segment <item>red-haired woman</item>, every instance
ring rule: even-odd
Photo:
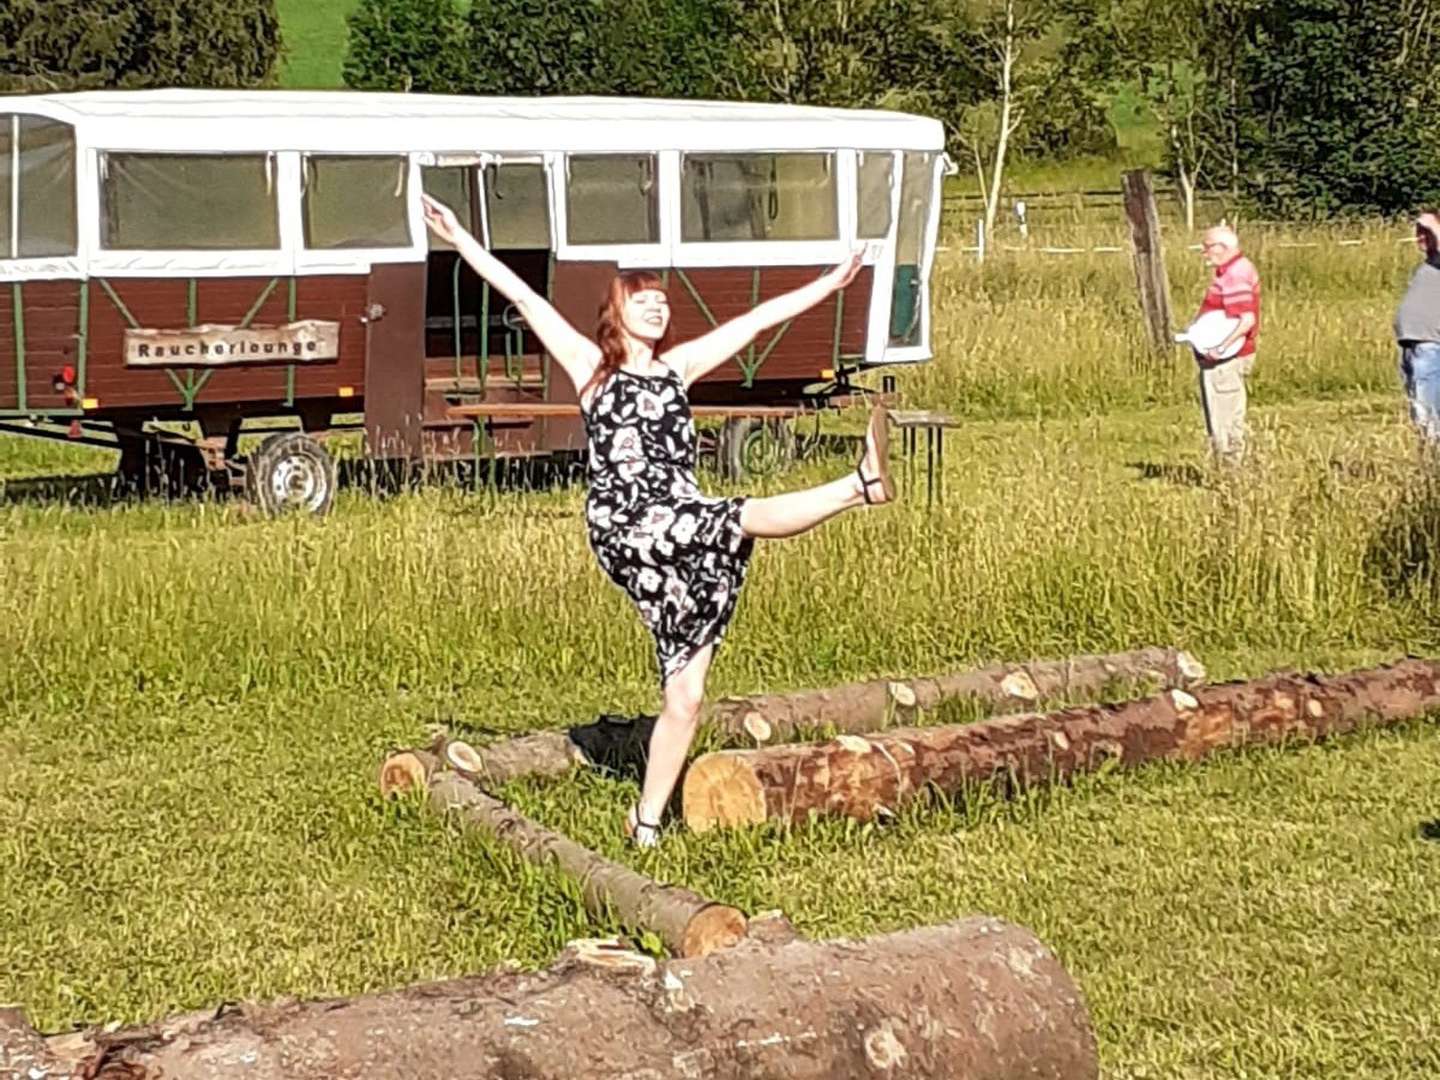
[[[759,333],[796,316],[850,283],[861,265],[858,254],[807,285],[770,300],[692,340],[671,345],[668,299],[658,276],[647,272],[626,272],[615,277],[600,313],[595,342],[578,332],[555,309],[461,227],[451,209],[422,196],[427,224],[515,306],[577,389],[589,441],[586,515],[590,543],[603,569],[632,599],[655,640],[664,704],[652,735],[641,798],[629,811],[624,831],[639,847],[657,843],[660,822],[695,734],[711,661],[733,613],[754,540],[792,537],[851,507],[892,501],[896,494],[887,467],[887,419],[882,408],[872,412],[863,456],[856,471],[829,483],[801,491],[764,498],[709,498],[700,493],[695,479],[695,435],[686,388],[743,350]]]

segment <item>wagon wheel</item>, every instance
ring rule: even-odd
[[[274,515],[297,510],[317,515],[324,515],[332,505],[336,483],[336,469],[333,457],[315,440],[299,431],[270,434],[249,458],[247,465],[246,483],[249,499],[268,514]]]
[[[735,417],[727,420],[719,436],[717,448],[717,463],[721,475],[728,479],[769,476],[779,472],[794,460],[796,447],[795,436],[787,420],[768,420],[752,417]]]

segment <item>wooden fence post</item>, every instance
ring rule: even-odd
[[[1172,319],[1169,290],[1164,262],[1160,226],[1152,181],[1148,170],[1134,170],[1123,173],[1123,190],[1125,210],[1131,229],[1131,245],[1140,305],[1152,348],[1159,354],[1173,350]]]

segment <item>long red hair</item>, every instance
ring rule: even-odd
[[[602,353],[601,361],[581,392],[581,396],[620,369],[628,358],[628,335],[623,326],[623,308],[629,298],[642,291],[653,290],[665,291],[665,285],[660,276],[652,270],[623,271],[612,278],[605,301],[599,307],[596,335],[596,341]],[[660,357],[669,343],[672,324],[667,324],[665,333],[654,344],[654,355]]]

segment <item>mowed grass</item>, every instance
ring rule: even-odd
[[[0,777],[0,1000],[24,1001],[40,1026],[141,1019],[233,998],[346,993],[551,958],[567,938],[623,929],[585,915],[573,886],[407,804],[381,804],[373,782],[382,753],[441,724],[479,738],[655,708],[651,650],[631,610],[593,564],[579,519],[582,491],[477,493],[441,485],[387,499],[349,490],[326,521],[260,521],[235,503],[83,505],[36,491],[33,478],[107,468],[107,454],[6,440],[0,523]],[[907,397],[966,417],[947,442],[946,503],[926,513],[922,485],[902,507],[846,517],[796,542],[762,547],[711,688],[718,694],[1161,643],[1191,648],[1220,679],[1287,667],[1342,669],[1439,649],[1440,498],[1406,428],[1384,331],[1410,256],[1378,234],[1361,249],[1293,249],[1256,237],[1267,288],[1266,342],[1254,390],[1253,459],[1240,479],[1208,469],[1187,364],[1152,361],[1139,345],[1125,260],[1004,255],[979,268],[955,250],[941,257],[937,362],[903,376]],[[781,907],[811,935],[864,934],[986,912],[1031,926],[1079,979],[1098,1026],[1107,1076],[1434,1076],[1433,974],[1440,969],[1440,845],[1423,839],[1425,822],[1440,817],[1436,726],[1426,721],[1298,752],[1237,754],[1204,766],[1107,775],[1005,806],[988,799],[915,809],[884,830],[837,823],[670,840],[658,855],[624,850],[617,825],[633,786],[588,777],[505,792],[522,809],[609,855],[752,910]],[[845,454],[811,461],[755,490],[779,490],[848,469]],[[1203,281],[1191,255],[1175,252],[1177,304]]]
[[[348,44],[347,19],[359,5],[359,0],[276,0],[285,52],[280,74],[281,86],[292,89],[329,89],[344,86],[341,72]]]

